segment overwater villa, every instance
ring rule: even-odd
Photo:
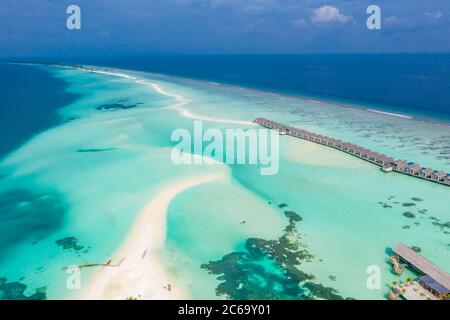
[[[306,131],[306,130],[296,128],[288,126],[263,118],[257,118],[253,122],[267,128],[279,131],[280,135],[287,135],[323,145],[339,150],[374,164],[380,167],[383,172],[396,172],[423,179],[445,185],[450,186],[450,175],[442,171],[437,171],[431,168],[423,168],[420,164],[403,160],[396,159],[348,142],[344,142],[340,140]]]
[[[428,168],[424,170],[423,169],[422,174],[421,172],[423,178],[431,178],[434,172],[435,171],[431,168]]]
[[[396,301],[395,296],[400,296],[408,300],[447,300],[450,296],[450,275],[445,271],[409,247],[402,243],[398,243],[393,250],[395,255],[390,257],[390,259],[394,269],[399,267],[408,268],[414,271],[419,275],[418,279],[410,281],[404,285],[394,285],[395,292],[389,292],[389,298]]]

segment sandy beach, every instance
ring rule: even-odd
[[[86,286],[82,287],[81,295],[76,298],[87,300],[124,300],[131,297],[144,300],[159,299],[157,300],[189,299],[189,293],[179,283],[175,283],[162,264],[160,256],[166,237],[166,222],[168,206],[174,197],[185,190],[223,177],[221,173],[216,173],[186,179],[169,184],[160,189],[151,199],[139,215],[123,244],[113,257],[112,264],[120,264],[119,266],[104,267],[100,268]],[[170,291],[168,287],[170,283]]]

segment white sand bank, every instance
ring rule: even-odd
[[[189,299],[189,293],[176,283],[166,271],[160,257],[166,237],[166,219],[168,206],[174,197],[185,190],[223,177],[220,173],[191,178],[164,186],[152,198],[139,215],[123,244],[114,256],[112,264],[116,264],[123,260],[118,267],[104,267],[98,270],[89,283],[82,288],[80,299],[93,299],[97,300],[124,299],[131,297],[142,299]],[[172,286],[168,291],[168,284]]]

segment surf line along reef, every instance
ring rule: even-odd
[[[419,164],[410,162],[406,160],[397,160],[393,158],[362,147],[357,145],[314,133],[304,130],[284,125],[280,123],[263,118],[256,118],[253,122],[266,128],[279,131],[280,135],[287,135],[312,142],[339,150],[363,160],[367,161],[380,167],[385,172],[396,172],[433,182],[450,187],[450,174],[440,171],[433,170],[432,168],[422,168]]]

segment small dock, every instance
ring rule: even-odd
[[[404,284],[395,284],[393,290],[390,290],[389,297],[396,301],[400,295],[407,300],[446,300],[450,299],[450,275],[444,270],[401,242],[393,248],[394,255],[389,258],[394,268],[400,263],[420,276],[416,280],[410,279]]]
[[[253,122],[266,128],[279,131],[281,135],[287,135],[329,147],[336,149],[378,166],[385,172],[395,172],[407,175],[443,185],[450,186],[450,174],[430,168],[425,168],[418,164],[404,160],[400,160],[365,148],[354,144],[329,137],[317,134],[301,129],[288,126],[263,118],[257,118]]]
[[[103,267],[114,267],[112,268],[120,267],[120,266],[125,259],[126,258],[122,258],[117,264],[112,264],[112,260],[110,260],[106,263],[101,263],[85,264],[75,266],[78,267],[80,269],[84,268]],[[64,268],[67,269],[67,268],[68,267]]]

